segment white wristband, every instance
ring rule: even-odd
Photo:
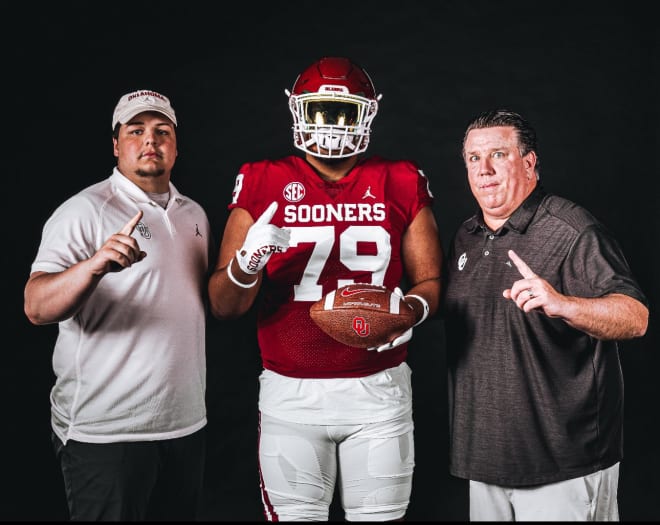
[[[232,258],[227,266],[227,274],[230,280],[236,285],[242,288],[246,289],[251,288],[257,284],[258,278],[254,281],[250,283],[246,284],[242,283],[235,278],[232,273],[231,268],[232,263],[234,260],[234,258]]]
[[[413,297],[420,301],[423,306],[423,314],[419,321],[413,325],[413,327],[417,326],[420,324],[428,317],[430,309],[427,301],[422,297],[418,295],[414,294],[408,294],[410,295],[405,295],[404,298]]]

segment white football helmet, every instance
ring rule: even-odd
[[[343,57],[324,57],[313,64],[297,77],[291,92],[284,90],[289,98],[289,108],[293,116],[293,134],[295,147],[317,157],[328,158],[344,158],[364,152],[367,148],[371,131],[370,127],[378,109],[378,102],[383,95],[376,96],[373,84],[365,70]]]

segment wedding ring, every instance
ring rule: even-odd
[[[532,292],[531,288],[526,290],[530,299],[535,297],[534,293]]]

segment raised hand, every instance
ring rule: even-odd
[[[142,217],[144,213],[140,210],[136,215],[125,224],[119,232],[112,235],[103,245],[90,260],[92,271],[95,275],[101,275],[111,272],[119,272],[126,268],[130,267],[133,263],[141,261],[146,256],[145,252],[141,251],[137,240],[131,236],[136,226]]]
[[[273,253],[280,253],[288,250],[290,239],[290,229],[282,228],[269,223],[278,207],[278,202],[273,201],[269,206],[248,230],[244,243],[242,248],[236,252],[236,259],[242,271],[249,274],[255,274],[262,270]]]
[[[523,278],[514,282],[512,287],[503,291],[503,296],[514,301],[523,311],[528,312],[534,309],[538,309],[550,317],[556,317],[558,314],[560,303],[564,297],[560,294],[544,279],[535,274],[531,268],[512,250],[508,250],[508,254],[511,260],[514,264]]]

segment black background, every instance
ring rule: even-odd
[[[652,317],[646,337],[620,344],[625,383],[625,452],[618,491],[622,520],[658,520],[659,456],[657,441],[659,393],[657,333],[658,155],[658,55],[656,18],[639,3],[480,1],[407,2],[388,7],[373,1],[342,3],[283,2],[227,4],[142,2],[19,4],[3,8],[3,165],[5,216],[2,288],[7,299],[2,374],[2,459],[0,520],[61,520],[67,517],[61,478],[49,444],[49,391],[52,385],[51,357],[57,326],[34,327],[24,317],[22,293],[45,220],[59,203],[82,188],[109,175],[115,162],[111,142],[111,113],[120,95],[136,89],[153,89],[168,94],[178,115],[179,155],[172,179],[177,188],[205,206],[219,242],[236,173],[242,162],[294,153],[285,89],[291,87],[298,73],[322,55],[347,55],[366,68],[383,97],[368,153],[417,160],[429,178],[436,200],[434,207],[445,248],[455,229],[475,208],[459,154],[464,127],[470,117],[484,109],[506,107],[523,113],[537,128],[543,186],[586,206],[614,232],[651,303]],[[257,383],[260,364],[252,314],[232,323],[208,320],[208,385],[209,445],[204,520],[262,520],[256,463]],[[467,519],[467,484],[448,475],[445,358],[442,323],[435,318],[416,329],[409,362],[413,370],[416,469],[408,520],[439,521]],[[335,504],[331,517],[342,518]]]

